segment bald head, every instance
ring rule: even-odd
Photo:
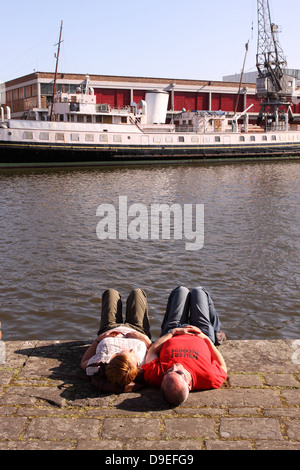
[[[175,371],[170,371],[165,374],[163,380],[161,384],[161,389],[164,399],[169,403],[173,405],[177,406],[185,402],[189,395],[189,386],[184,376],[179,374]]]

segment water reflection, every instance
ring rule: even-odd
[[[142,286],[148,294],[153,335],[158,337],[162,317],[169,292],[175,286],[180,284],[190,287],[202,284],[210,290],[229,338],[299,338],[299,238],[300,168],[298,162],[244,164],[119,168],[115,169],[10,171],[0,172],[0,251],[2,270],[0,285],[0,302],[3,339],[77,339],[93,337],[98,326],[102,290],[114,286],[125,298],[132,287]],[[191,252],[185,250],[184,240],[99,240],[96,235],[96,211],[99,204],[106,203],[117,205],[119,196],[127,196],[128,204],[141,203],[149,207],[154,203],[204,204],[205,218],[204,246],[202,250]]]

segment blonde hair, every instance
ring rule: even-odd
[[[123,387],[130,383],[134,380],[138,373],[138,369],[136,366],[132,366],[126,353],[120,353],[111,359],[109,363],[106,365],[105,374],[108,381],[114,384],[118,384]]]

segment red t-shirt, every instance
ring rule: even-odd
[[[149,385],[160,386],[165,372],[175,363],[179,363],[191,373],[193,383],[192,390],[203,390],[215,388],[219,388],[227,378],[227,374],[220,366],[217,360],[213,359],[210,347],[205,339],[192,335],[176,335],[165,342],[162,347],[158,358],[143,366],[145,380]]]

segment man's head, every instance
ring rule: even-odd
[[[185,402],[187,399],[192,386],[192,378],[190,373],[180,364],[175,363],[171,368],[167,370],[162,381],[161,385],[161,389],[164,399],[169,403],[177,406]]]

